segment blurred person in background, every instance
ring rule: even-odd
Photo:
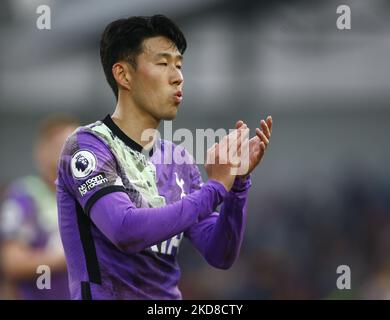
[[[38,175],[32,175],[16,180],[7,190],[0,214],[0,233],[1,237],[0,260],[2,273],[7,283],[12,283],[15,290],[14,298],[39,300],[44,299],[69,299],[69,293],[65,258],[59,234],[57,209],[55,195],[55,183],[58,158],[65,140],[76,128],[78,124],[75,119],[65,116],[57,116],[48,119],[42,123],[34,148],[34,157],[38,171]],[[37,273],[37,267],[44,264],[50,268],[50,289],[38,289],[37,280],[42,273]]]

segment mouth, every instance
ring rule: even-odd
[[[180,103],[181,102],[183,98],[182,93],[182,91],[177,91],[173,96],[173,98],[176,103]]]

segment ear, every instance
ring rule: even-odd
[[[126,63],[122,61],[115,63],[112,67],[112,73],[118,85],[118,89],[123,88],[130,91],[131,87],[131,76],[130,69],[127,63]]]

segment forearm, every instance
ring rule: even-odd
[[[112,194],[105,195],[94,204],[90,212],[91,218],[95,224],[120,250],[129,253],[135,253],[172,237],[184,231],[196,222],[200,216],[209,214],[223,199],[227,192],[222,185],[215,181],[210,181],[203,185],[201,189],[172,204],[156,208],[135,208],[125,193],[120,192]]]
[[[217,268],[226,269],[232,265],[238,256],[242,242],[245,228],[246,217],[247,195],[250,184],[250,180],[243,183],[237,183],[235,188],[226,196],[221,207],[219,216],[206,220],[200,224],[192,236],[198,249],[209,264]]]
[[[51,272],[64,271],[66,270],[65,256],[54,255],[46,250],[40,249],[33,249],[23,244],[12,241],[8,241],[2,247],[2,255],[1,259],[3,272],[9,278],[13,280],[25,280],[37,278],[37,269],[39,265],[46,265],[50,267]]]

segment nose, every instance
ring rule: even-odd
[[[170,84],[177,85],[181,85],[183,83],[184,79],[182,73],[180,69],[175,68],[171,75],[170,82]]]

